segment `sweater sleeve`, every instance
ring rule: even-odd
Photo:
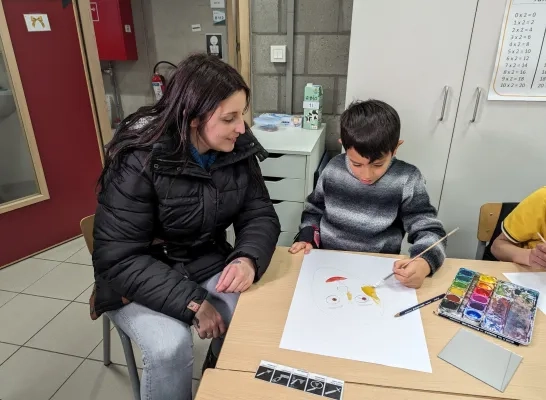
[[[430,203],[430,199],[425,186],[425,181],[420,171],[416,169],[410,176],[404,187],[401,209],[401,216],[404,228],[408,235],[408,242],[412,245],[410,248],[410,256],[414,257],[423,251],[428,247],[443,237],[446,233],[441,222],[437,218],[437,211],[434,206]],[[445,259],[446,240],[439,244],[422,256],[429,264],[431,269],[431,275],[435,273],[443,263]]]
[[[190,324],[195,314],[188,306],[192,301],[199,304],[206,298],[207,291],[181,273],[150,255],[148,249],[154,238],[154,220],[157,201],[151,177],[135,154],[130,154],[122,164],[114,177],[100,193],[95,217],[93,263],[96,279],[102,281],[121,296],[141,304],[153,310]]]
[[[314,230],[319,227],[325,209],[324,198],[324,179],[325,181],[326,169],[319,177],[317,184],[314,190],[307,198],[304,205],[304,208],[301,219],[300,230],[295,240],[296,241],[301,241],[310,243],[314,243]]]

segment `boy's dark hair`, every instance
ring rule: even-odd
[[[399,142],[401,125],[399,116],[394,108],[382,101],[371,99],[367,101],[355,101],[342,113],[340,122],[341,128],[341,139],[343,147],[347,150],[353,148],[363,157],[367,158],[372,162],[381,158],[390,152],[394,152]]]

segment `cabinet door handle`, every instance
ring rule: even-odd
[[[481,97],[482,91],[483,90],[479,87],[477,87],[476,90],[476,102],[475,104],[473,116],[471,120],[470,119],[470,123],[474,123],[476,121],[478,109]]]
[[[446,109],[447,101],[449,93],[449,86],[446,85],[444,88],[444,96],[441,114],[439,118],[439,120],[440,122],[444,120],[445,113]]]

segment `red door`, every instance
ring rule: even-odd
[[[79,235],[79,220],[95,212],[95,191],[96,181],[101,169],[101,155],[80,45],[74,9],[71,1],[65,8],[62,0],[0,0],[0,126],[0,268],[8,264]]]

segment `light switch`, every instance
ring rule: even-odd
[[[276,63],[285,63],[286,61],[286,46],[284,45],[272,45],[270,48],[270,54],[271,62]]]

